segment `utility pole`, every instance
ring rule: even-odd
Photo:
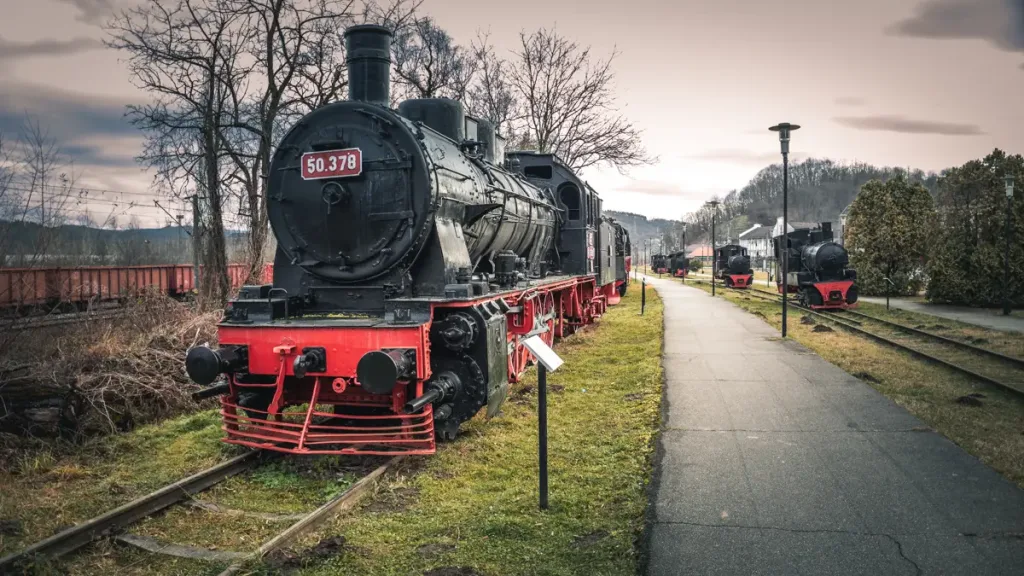
[[[1014,188],[1014,176],[1011,172],[1005,175],[1005,189],[1007,201],[1005,228],[1006,241],[1004,267],[1003,296],[1003,315],[1009,315],[1011,311],[1010,280],[1010,263],[1011,241],[1012,230],[1011,226],[1012,212],[1012,203]]]
[[[711,251],[712,265],[712,296],[715,296],[716,285],[715,281],[717,273],[717,256],[715,252],[715,245],[716,241],[715,236],[715,225],[717,212],[717,208],[720,202],[717,200],[713,200],[706,203],[712,208],[712,224],[711,241],[712,247]]]
[[[198,194],[194,194],[191,198],[193,210],[193,232],[192,236],[193,244],[193,287],[198,294],[200,283],[200,260],[201,242],[200,221],[199,198]]]

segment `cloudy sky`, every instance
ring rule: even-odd
[[[605,55],[616,49],[617,93],[624,112],[645,131],[645,145],[660,161],[622,175],[612,171],[591,171],[586,175],[612,209],[629,210],[651,216],[678,218],[712,196],[743,185],[758,169],[779,159],[777,138],[766,127],[783,120],[803,125],[791,145],[796,159],[811,156],[938,170],[983,155],[995,147],[1024,153],[1024,0],[536,0],[519,0],[511,4],[489,0],[426,0],[423,9],[465,44],[480,30],[488,30],[498,50],[514,49],[520,31],[548,25]],[[148,197],[150,177],[133,162],[143,138],[122,119],[125,104],[145,97],[133,88],[117,54],[102,47],[102,21],[133,0],[6,0],[0,26],[0,132],[13,134],[31,113],[75,156],[82,186],[125,192],[119,199],[108,192],[87,208],[103,213],[134,199],[140,206],[129,209],[149,225],[161,225],[165,218]]]

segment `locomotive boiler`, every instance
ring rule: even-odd
[[[781,257],[788,257],[788,275],[785,284],[787,291],[798,294],[800,303],[813,309],[846,308],[854,307],[857,301],[856,272],[849,267],[849,256],[845,248],[834,241],[831,223],[824,222],[816,225],[801,226],[784,236],[775,236],[774,243],[779,291],[783,289],[781,278]]]
[[[506,398],[509,382],[517,380],[533,359],[521,341],[537,335],[549,343],[593,321],[618,300],[614,227],[601,219],[598,195],[552,154],[505,155],[504,142],[490,123],[466,115],[460,102],[444,99],[413,99],[389,109],[390,31],[380,26],[360,25],[345,30],[350,99],[319,108],[298,121],[278,144],[268,174],[268,216],[278,244],[272,284],[244,287],[228,305],[219,328],[220,350],[198,347],[190,350],[185,365],[192,379],[206,386],[222,376],[226,381],[203,391],[200,396],[220,395],[227,442],[293,453],[427,454],[435,451],[435,439],[452,440],[461,424],[484,408],[493,417]]]

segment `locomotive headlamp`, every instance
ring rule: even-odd
[[[1007,174],[1005,177],[1005,189],[1007,198],[1013,198],[1014,184],[1015,178],[1013,174]]]
[[[368,392],[374,394],[388,394],[393,390],[398,380],[410,377],[414,368],[414,363],[411,351],[395,350],[366,352],[357,363],[357,378],[361,386]]]

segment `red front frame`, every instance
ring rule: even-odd
[[[753,282],[753,274],[747,274],[745,275],[726,275],[730,282],[729,286],[730,288],[744,289],[748,288]]]
[[[257,326],[221,325],[218,332],[221,345],[243,345],[248,347],[249,373],[275,377],[273,383],[245,384],[229,378],[230,392],[220,400],[226,443],[296,454],[433,454],[436,449],[432,406],[428,406],[418,413],[404,414],[402,408],[408,399],[423,394],[425,382],[430,378],[430,321],[422,325],[407,327],[342,326],[294,327],[283,324]],[[620,299],[614,283],[599,288],[591,276],[571,278],[477,300],[432,303],[432,319],[440,309],[471,306],[502,298],[514,309],[507,314],[509,383],[516,383],[535,359],[521,342],[531,334],[539,334],[549,344],[593,322]],[[407,382],[400,382],[389,395],[365,393],[356,376],[356,366],[366,352],[392,348],[414,349],[416,354],[416,375]],[[323,347],[327,354],[326,371],[295,379],[293,361],[307,347]],[[265,411],[240,407],[238,393],[247,389],[273,389],[273,399]]]
[[[814,283],[814,287],[822,297],[823,305],[809,305],[813,309],[848,309],[857,307],[857,303],[847,304],[847,297],[849,289],[854,285],[854,281],[850,280],[843,281],[823,282]],[[841,296],[838,300],[830,300],[829,295],[833,292],[839,292]]]
[[[683,278],[688,277],[688,270],[684,269],[678,269],[672,274],[676,277],[681,277]]]

